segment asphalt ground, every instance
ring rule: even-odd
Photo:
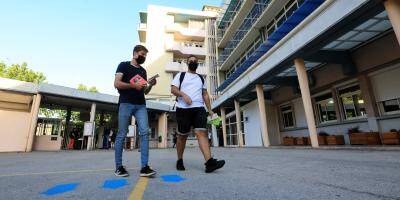
[[[176,156],[175,149],[156,149],[150,150],[150,160],[152,168],[158,172],[157,176],[151,179],[139,178],[140,153],[136,151],[124,151],[124,163],[131,175],[127,178],[119,178],[114,176],[114,154],[113,150],[95,151],[71,151],[49,152],[15,153],[0,153],[0,199],[126,199],[147,199],[151,200],[166,199],[341,199],[400,199],[400,151],[330,150],[290,149],[238,148],[212,148],[213,154],[216,158],[226,160],[225,167],[208,175],[204,171],[204,160],[198,148],[187,148],[184,160],[186,171],[178,172],[175,168]]]

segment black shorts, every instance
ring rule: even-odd
[[[186,135],[190,134],[192,126],[195,131],[200,130],[207,131],[207,113],[204,107],[198,107],[196,108],[185,108],[187,109],[181,108],[177,108],[176,110],[176,114],[178,126],[178,134],[181,135]]]

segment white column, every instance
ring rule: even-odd
[[[263,143],[265,147],[269,147],[270,146],[270,142],[269,138],[267,121],[266,114],[265,101],[264,96],[263,85],[258,84],[257,86],[256,84],[256,89],[258,102],[259,112],[260,118]]]
[[[396,35],[399,45],[400,43],[400,1],[398,0],[385,0],[384,3],[385,8],[387,12],[394,31]]]
[[[41,96],[42,95],[38,94],[34,96],[34,97],[31,110],[31,118],[29,130],[27,138],[27,141],[25,151],[27,152],[31,152],[32,150],[34,140],[35,136],[37,123],[41,100]]]
[[[236,119],[236,123],[238,138],[237,136],[238,140],[238,143],[239,147],[243,147],[243,137],[241,129],[242,129],[241,123],[242,119],[241,121],[240,108],[240,104],[238,100],[234,100],[235,111]]]
[[[225,108],[220,107],[222,108],[220,108],[221,114],[222,125],[223,139],[223,146],[226,147],[227,145],[227,136],[226,121],[226,117]]]
[[[158,148],[167,148],[167,113],[165,112],[161,114],[160,113],[158,120],[158,131],[160,137],[161,135],[161,142],[158,143]]]
[[[96,109],[96,103],[92,103],[90,115],[90,121],[93,125],[93,132],[92,136],[89,136],[88,138],[87,149],[88,151],[93,149],[94,145],[94,140],[95,126],[94,121],[95,123]]]
[[[212,135],[213,145],[214,147],[218,147],[218,143],[219,144],[217,133],[218,135],[217,129],[218,128],[214,125],[211,126],[212,130]]]
[[[314,115],[311,98],[310,91],[306,69],[306,67],[303,59],[298,58],[294,60],[295,65],[299,83],[305,112],[308,127],[311,141],[312,145],[312,147],[317,148],[319,147],[318,140],[318,138],[316,126]]]

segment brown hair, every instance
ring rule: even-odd
[[[141,45],[136,45],[134,48],[133,52],[137,52],[144,51],[147,53],[148,53],[148,50],[145,46]]]
[[[187,57],[187,61],[189,61],[189,59],[193,57],[194,59],[195,57],[197,61],[198,59],[198,57],[194,55],[190,55]]]

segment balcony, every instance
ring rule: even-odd
[[[197,47],[193,44],[190,44],[182,42],[167,42],[166,45],[166,51],[171,52],[177,53],[177,55],[181,56],[186,57],[189,55],[195,55],[201,57],[205,57],[206,55],[206,51],[204,47],[202,46]]]
[[[176,23],[172,24],[170,24],[166,26],[166,29],[165,29],[167,33],[174,33],[174,38],[178,40],[189,40],[200,41],[204,41],[205,35],[205,30],[203,29],[194,29],[188,28]]]
[[[165,71],[169,73],[175,73],[183,71],[187,71],[187,64],[185,63],[173,62],[169,62],[171,63],[167,63],[165,67]],[[201,75],[207,75],[207,69],[204,64],[199,64],[199,66],[196,72]]]
[[[147,24],[145,23],[139,23],[138,27],[139,39],[141,43],[145,43],[146,41],[146,40]]]

